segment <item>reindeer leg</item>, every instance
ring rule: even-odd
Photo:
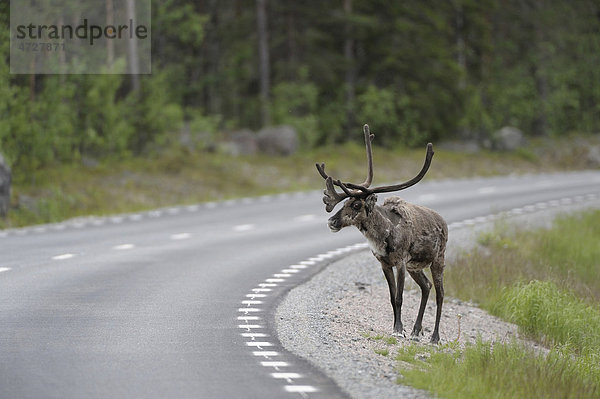
[[[442,308],[444,295],[443,280],[443,275],[444,265],[443,260],[438,260],[434,261],[431,266],[432,277],[436,293],[436,317],[434,331],[431,338],[431,343],[439,343],[439,325],[441,317]]]
[[[396,292],[395,301],[395,307],[397,314],[397,318],[394,325],[394,332],[404,335],[402,322],[401,321],[401,311],[403,300],[403,292],[405,280],[406,267],[403,261],[402,264],[396,266],[397,272]]]
[[[394,276],[393,268],[386,263],[382,262],[382,267],[386,280],[388,284],[390,294],[390,298],[394,314],[394,332],[402,333],[402,324],[400,320],[400,315],[398,310],[397,310],[395,298],[396,298],[396,284]],[[398,323],[401,329],[397,330]]]
[[[408,271],[421,290],[422,295],[417,318],[414,325],[413,330],[411,334],[412,337],[417,337],[421,334],[422,328],[422,321],[427,302],[432,285],[426,276],[423,270],[417,271]]]

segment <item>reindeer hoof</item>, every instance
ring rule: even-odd
[[[412,332],[411,335],[411,337],[418,337],[424,334],[421,327],[415,327]]]
[[[392,337],[393,336],[399,337],[406,338],[406,335],[404,331],[403,330],[401,331],[396,331],[396,330],[392,333]]]
[[[439,344],[440,339],[438,334],[433,334],[430,341],[431,344]]]

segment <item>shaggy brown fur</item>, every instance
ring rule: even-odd
[[[408,203],[398,197],[387,198],[382,206],[376,204],[377,198],[373,193],[366,198],[351,198],[346,201],[340,211],[330,218],[328,223],[331,230],[335,232],[347,226],[356,226],[367,239],[374,255],[380,262],[389,287],[391,301],[394,313],[394,333],[404,334],[401,319],[402,297],[406,270],[421,288],[422,296],[418,315],[411,336],[418,336],[422,330],[422,320],[431,285],[423,270],[430,266],[436,294],[436,320],[431,342],[437,343],[439,339],[439,325],[444,295],[443,283],[444,258],[448,234],[447,224],[438,213],[425,207]]]

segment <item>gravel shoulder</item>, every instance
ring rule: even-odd
[[[391,337],[392,333],[393,314],[389,299],[388,289],[379,264],[368,249],[333,262],[310,280],[290,291],[277,308],[274,321],[279,340],[286,349],[312,363],[330,377],[353,398],[431,398],[427,392],[397,384],[397,363],[394,359],[398,346],[413,341],[407,338],[398,337],[398,344],[390,345],[376,336]],[[462,345],[474,342],[479,336],[485,341],[509,341],[513,339],[520,339],[517,327],[490,315],[473,304],[446,297],[444,303],[440,332],[441,344],[457,340]],[[550,227],[556,215],[600,207],[600,201],[590,202],[506,218],[504,220],[521,228]],[[493,228],[494,223],[482,223],[473,226],[451,229],[447,252],[448,265],[462,251],[468,251],[477,245],[476,240],[480,233]],[[418,308],[421,293],[415,283],[407,275],[402,311],[402,318],[407,335],[412,328]],[[435,315],[435,297],[433,289],[423,319],[424,334],[418,342],[427,346],[433,328]],[[383,356],[375,351],[389,349],[389,355]],[[452,273],[452,268],[447,266],[446,273]]]

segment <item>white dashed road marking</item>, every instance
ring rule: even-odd
[[[274,378],[279,379],[284,379],[288,380],[289,383],[291,381],[289,380],[295,379],[302,378],[302,375],[297,373],[273,373],[270,375]]]
[[[0,273],[5,272],[12,270],[11,268],[1,267],[0,268]]]
[[[273,344],[269,342],[251,341],[247,342],[246,343],[247,346],[255,347],[259,349],[263,348],[264,347],[269,347],[273,346]]]
[[[268,292],[272,291],[272,289],[266,288],[253,288],[252,291],[255,292]]]
[[[263,357],[266,359],[268,359],[272,357],[278,356],[280,355],[279,352],[273,351],[253,351],[252,354],[257,357]]]
[[[251,224],[244,224],[240,225],[237,225],[233,227],[233,230],[237,232],[241,232],[250,231],[255,229],[255,225]]]
[[[135,247],[134,244],[128,243],[123,244],[117,245],[112,248],[115,250],[127,250],[132,249]]]
[[[238,311],[239,312],[247,314],[250,313],[260,312],[262,310],[258,308],[253,308],[247,307],[245,308],[239,308]]]
[[[69,259],[75,257],[75,254],[69,253],[64,253],[66,254],[57,255],[52,257],[53,260],[64,260]]]
[[[261,361],[260,364],[264,367],[272,367],[276,369],[277,369],[280,367],[288,367],[289,365],[289,363],[288,362],[280,361]]]
[[[306,215],[301,215],[294,218],[294,221],[299,222],[308,222],[316,219],[316,215],[312,214],[308,214]]]
[[[241,333],[241,336],[246,338],[250,338],[254,340],[256,338],[264,338],[268,337],[268,334],[262,333]]]
[[[300,271],[297,269],[284,269],[280,272],[288,274],[291,273],[297,273]]]
[[[493,186],[491,187],[483,187],[478,189],[477,192],[478,194],[483,195],[488,195],[496,192],[497,190],[497,188]]]
[[[308,385],[286,385],[285,388],[286,391],[292,393],[311,393],[318,392],[318,389],[312,386]]]
[[[263,302],[259,300],[243,300],[241,303],[248,306],[253,305],[262,304]]]
[[[237,327],[241,329],[246,329],[249,331],[252,329],[260,329],[264,328],[264,326],[255,324],[241,324]]]
[[[275,348],[280,344],[267,341],[261,341],[257,339],[270,337],[265,333],[255,331],[266,327],[259,324],[248,324],[257,321],[260,317],[252,315],[262,311],[262,309],[250,307],[264,304],[264,300],[273,289],[268,287],[277,287],[279,283],[284,283],[287,279],[295,276],[304,270],[336,256],[367,247],[367,243],[360,243],[352,245],[312,257],[297,264],[293,264],[258,283],[256,288],[252,288],[249,292],[241,302],[245,307],[238,308],[238,312],[243,313],[243,316],[237,316],[237,321],[245,321],[246,324],[238,324],[238,328],[245,330],[239,334],[246,339],[245,346],[257,349],[251,352],[253,356],[265,358],[259,364],[264,367],[271,367],[276,371],[283,367],[290,368],[294,366],[293,364],[282,360],[274,361],[270,358],[277,356],[281,356],[279,352],[271,350],[262,350],[266,348]],[[272,378],[283,380],[288,384],[283,386],[284,390],[291,393],[297,393],[304,397],[308,397],[308,393],[320,391],[317,387],[310,385],[295,385],[293,380],[302,378],[301,374],[293,372],[277,372],[270,374]],[[297,217],[297,221],[307,221],[313,217]]]
[[[177,233],[179,234],[174,234],[170,236],[170,239],[173,240],[182,240],[187,239],[191,237],[191,234],[189,233]]]
[[[244,321],[247,323],[249,321],[256,321],[261,319],[260,317],[256,316],[238,316],[237,319],[243,321]]]

